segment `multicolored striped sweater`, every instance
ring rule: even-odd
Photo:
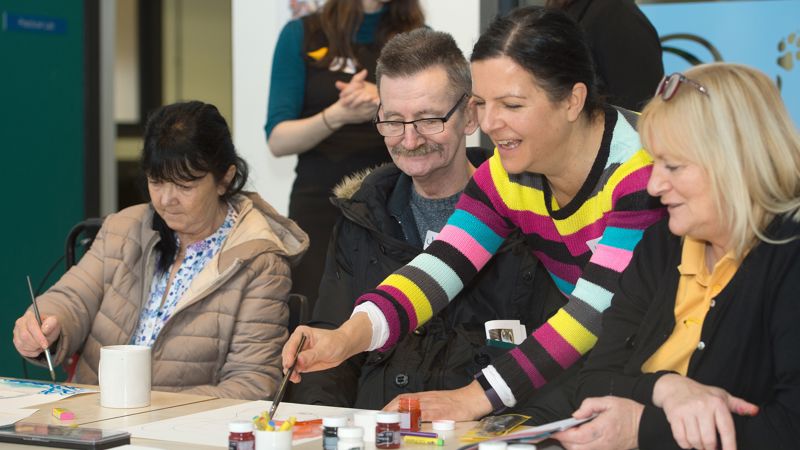
[[[496,359],[494,366],[517,399],[524,398],[569,367],[594,346],[601,327],[601,314],[610,304],[618,276],[625,269],[644,230],[665,214],[657,199],[647,195],[646,186],[652,167],[652,159],[642,148],[634,123],[636,116],[609,108],[606,112],[605,131],[597,158],[586,181],[574,199],[563,208],[559,208],[542,175],[531,173],[511,175],[506,172],[497,153],[476,171],[443,230],[425,252],[388,277],[375,289],[361,296],[357,303],[371,302],[381,310],[389,325],[389,337],[382,349],[389,349],[405,333],[411,332],[447,305],[490,259],[511,231],[518,228],[525,234],[531,247],[568,300],[567,304],[528,337],[519,347]]]

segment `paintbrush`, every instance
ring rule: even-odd
[[[287,387],[290,378],[296,366],[299,354],[302,349],[306,339],[306,335],[303,334],[298,345],[293,362],[285,375],[273,400],[269,412],[268,420],[272,420],[278,406],[281,401]]]
[[[27,282],[33,306],[35,317],[40,327],[42,326],[42,322],[40,314],[38,308],[36,300],[32,287],[30,276],[27,276]],[[56,381],[56,378],[51,355],[49,348],[45,348],[44,351],[52,381]]]

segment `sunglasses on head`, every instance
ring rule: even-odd
[[[707,88],[701,84],[684,76],[682,73],[674,73],[670,75],[664,76],[656,89],[655,96],[660,96],[665,101],[670,100],[675,94],[682,83],[689,84],[700,92],[708,97],[709,95]]]

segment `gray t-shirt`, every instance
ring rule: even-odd
[[[452,196],[439,199],[427,199],[418,194],[412,186],[410,204],[420,238],[423,243],[423,248],[426,248],[435,238],[447,222],[447,220],[453,212],[456,204],[461,193],[460,192]]]

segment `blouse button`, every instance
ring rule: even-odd
[[[715,300],[716,299],[711,299],[710,303],[710,307],[713,308],[714,308],[716,303]]]
[[[700,351],[704,350],[706,346],[706,344],[702,341],[700,341],[697,346],[697,350]]]

